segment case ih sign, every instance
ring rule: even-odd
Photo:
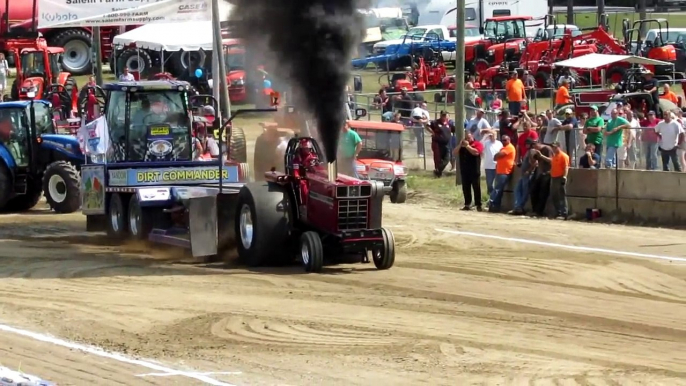
[[[57,27],[140,25],[155,23],[194,21],[211,21],[211,0],[38,0],[38,28]]]

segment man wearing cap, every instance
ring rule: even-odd
[[[655,130],[659,138],[659,150],[662,159],[663,171],[670,171],[669,164],[671,162],[675,171],[681,171],[681,170],[677,154],[678,145],[684,141],[684,129],[677,121],[673,119],[671,111],[664,111],[664,120],[660,122],[656,125]]]
[[[527,144],[530,140],[534,142],[538,141],[538,134],[533,128],[535,124],[531,120],[527,114],[523,114],[519,124],[522,128],[522,132],[518,135],[517,140],[517,149],[518,153],[517,160],[518,164],[522,162],[524,157],[526,156],[530,148],[531,147]]]
[[[544,144],[551,145],[553,142],[558,141],[558,136],[560,129],[561,131],[562,122],[554,116],[553,110],[549,109],[546,112],[546,117],[548,121],[547,127],[545,129],[545,133],[543,141]]]
[[[496,172],[495,185],[489,200],[489,212],[493,212],[496,213],[500,211],[504,189],[508,182],[515,166],[516,150],[512,144],[509,136],[505,135],[501,137],[503,148],[493,157],[496,162]]]
[[[646,159],[646,164],[645,166],[646,170],[657,170],[657,157],[659,137],[655,131],[655,128],[659,121],[656,117],[656,112],[652,110],[648,112],[646,119],[641,122],[641,127],[645,128],[641,131],[641,142],[643,147],[641,150]]]
[[[651,94],[654,110],[659,114],[660,113],[659,98],[659,84],[657,80],[653,76],[652,71],[646,71],[643,75],[642,89],[646,92]]]
[[[550,157],[540,154],[540,159],[545,162],[550,164],[550,171],[551,183],[550,188],[552,195],[553,204],[556,211],[556,217],[559,218],[567,219],[568,215],[568,208],[566,194],[566,184],[570,163],[568,155],[564,153],[560,147],[560,143],[556,141],[552,145],[552,149],[553,155]]]
[[[491,126],[485,118],[485,110],[481,108],[478,108],[475,117],[468,122],[467,129],[473,136],[476,141],[481,141],[482,138],[486,131],[490,130]]]
[[[452,135],[455,131],[455,126],[453,121],[449,119],[447,111],[441,111],[439,119],[432,121],[429,126],[432,136],[432,148],[435,168],[433,173],[437,177],[441,177],[444,170],[449,163],[450,157],[450,143]]]
[[[590,112],[590,117],[586,121],[583,132],[586,136],[585,143],[588,144],[594,144],[596,153],[602,160],[603,135],[602,131],[605,126],[605,123],[602,117],[599,116],[598,110],[598,106],[592,105]]]
[[[426,125],[428,125],[430,119],[430,115],[427,110],[427,104],[424,102],[416,105],[416,107],[412,110],[411,115],[412,120],[413,124],[412,128],[417,142],[417,155],[421,158],[423,158],[425,153],[424,132]]]
[[[564,137],[566,148],[566,152],[573,160],[573,164],[576,165],[576,131],[578,128],[578,122],[575,116],[572,108],[566,108],[564,112],[565,116],[560,128],[564,133]]]
[[[514,116],[518,116],[522,107],[522,103],[526,100],[526,95],[525,88],[521,80],[519,79],[516,71],[510,72],[510,78],[506,84],[506,92],[508,101],[508,105],[510,113]]]
[[[563,79],[561,82],[559,87],[556,93],[555,102],[556,106],[555,107],[556,111],[560,107],[566,105],[573,103],[572,102],[569,91],[569,83],[567,79]]]
[[[608,122],[603,134],[606,138],[606,145],[605,168],[615,168],[617,164],[617,155],[618,149],[622,146],[623,138],[623,130],[627,130],[630,129],[630,125],[628,121],[618,115],[618,109],[612,109],[611,114],[611,118]]]

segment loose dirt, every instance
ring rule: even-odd
[[[537,385],[686,385],[686,263],[608,255],[436,232],[437,228],[668,256],[684,256],[684,232],[667,230],[516,218],[437,207],[429,203],[389,204],[385,205],[385,222],[395,233],[398,250],[395,268],[377,272],[372,265],[328,266],[322,274],[304,274],[298,266],[260,269],[192,263],[178,251],[141,244],[111,246],[104,237],[86,235],[83,215],[58,215],[38,210],[25,215],[0,216],[0,323],[164,364],[170,368],[200,372],[241,372],[207,375],[226,384],[247,385],[418,385],[516,384]],[[139,376],[154,371],[0,331],[0,363],[63,384],[192,385],[204,383],[181,375]]]

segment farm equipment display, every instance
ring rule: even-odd
[[[6,44],[17,65],[17,75],[11,87],[10,96],[12,100],[42,99],[52,101],[58,101],[66,115],[71,116],[77,113],[78,88],[74,78],[70,73],[62,71],[60,63],[60,56],[64,53],[64,49],[55,47],[48,47],[44,39],[39,38],[34,41],[8,41]],[[28,92],[36,95],[28,96]]]
[[[657,79],[669,80],[673,80],[676,75],[680,78],[684,78],[684,74],[680,73],[675,73],[674,65],[677,60],[677,54],[675,46],[665,41],[662,32],[668,35],[669,29],[669,22],[665,19],[653,19],[637,20],[631,25],[629,19],[624,19],[622,23],[623,34],[625,39],[626,51],[631,54],[661,61],[672,63],[672,65],[649,65],[645,67],[652,72]],[[641,34],[652,24],[657,25],[658,31],[656,38],[652,41],[644,41]]]
[[[370,254],[376,267],[382,270],[391,268],[395,259],[395,245],[393,233],[382,226],[382,207],[385,194],[383,182],[371,180],[360,180],[337,173],[335,161],[323,167],[322,154],[315,139],[308,137],[290,139],[285,154],[285,173],[269,172],[265,173],[266,183],[246,184],[239,195],[236,226],[239,239],[238,252],[250,265],[260,265],[275,259],[288,261],[295,257],[302,262],[307,272],[321,272],[326,259],[330,263],[351,262],[369,262]]]
[[[437,36],[432,36],[420,37],[405,36],[402,44],[393,44],[386,47],[384,54],[372,56],[364,58],[352,59],[352,66],[355,68],[364,68],[371,64],[388,71],[394,71],[400,68],[411,67],[415,61],[415,57],[426,57],[429,55],[436,55],[440,57],[442,62],[442,51],[454,52],[456,45],[454,41],[446,40],[439,40]]]
[[[361,179],[379,181],[384,184],[384,190],[389,196],[392,203],[404,203],[407,198],[407,188],[406,183],[407,171],[402,160],[402,134],[405,130],[402,124],[387,122],[380,122],[360,120],[348,121],[349,126],[359,134],[362,140],[362,149],[356,161],[357,173]]]
[[[412,61],[413,64],[411,70],[399,73],[387,73],[379,78],[379,82],[381,85],[381,79],[385,77],[387,82],[384,86],[387,92],[399,92],[404,89],[408,91],[423,91],[429,88],[439,88],[443,85],[443,81],[447,74],[447,69],[439,53],[429,49],[424,51],[423,56],[418,55],[414,55]]]
[[[11,211],[22,211],[30,209],[36,204],[43,192],[50,207],[58,213],[74,213],[81,205],[79,168],[86,161],[78,141],[74,136],[56,134],[56,128],[53,122],[53,113],[49,102],[40,100],[31,100],[0,103],[0,210]]]
[[[93,41],[92,30],[88,28],[71,27],[65,28],[37,28],[37,21],[38,13],[37,0],[21,1],[14,1],[4,0],[0,4],[0,51],[9,52],[8,42],[20,40],[35,40],[41,34],[52,47],[64,47],[64,55],[61,56],[60,61],[64,69],[74,75],[86,75],[91,73],[92,65],[92,49]],[[100,47],[103,58],[109,58],[113,49],[112,40],[121,27],[100,27]],[[126,26],[126,31],[136,26]]]

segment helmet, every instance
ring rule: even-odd
[[[308,139],[301,139],[300,142],[299,147],[302,149],[310,149],[312,148],[311,143]]]

